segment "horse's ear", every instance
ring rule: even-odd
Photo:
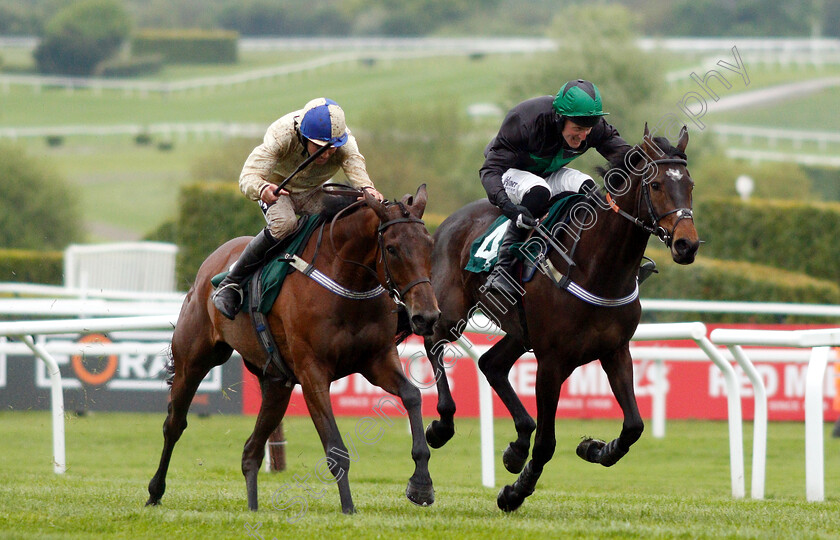
[[[649,130],[647,121],[645,122],[642,146],[644,153],[650,156],[655,156],[657,151],[655,145],[652,140]]]
[[[363,194],[365,202],[369,207],[373,209],[380,219],[385,219],[385,210],[384,206],[377,198],[370,194],[370,190],[362,189]]]
[[[688,143],[689,137],[687,128],[684,124],[681,129],[679,134],[679,138],[677,148],[680,152],[684,153]]]
[[[418,218],[422,217],[427,203],[427,196],[426,183],[420,185],[413,199],[414,199],[413,203],[409,202],[408,204],[416,214]]]

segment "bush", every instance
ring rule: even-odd
[[[751,261],[840,283],[840,252],[837,248],[837,240],[840,236],[840,203],[812,203],[793,201],[768,200],[708,199],[695,203],[695,216],[700,237],[707,242],[701,248],[704,255],[721,259]]]
[[[118,50],[129,34],[130,28],[129,18],[121,3],[114,0],[87,0],[71,4],[57,13],[48,23],[45,33],[34,54],[40,72],[83,76],[92,75],[99,63],[109,58]]]
[[[221,183],[197,184],[182,187],[180,196],[179,213],[176,231],[178,249],[177,274],[177,288],[185,290],[194,280],[201,263],[219,246],[230,239],[240,236],[257,234],[265,225],[265,220],[257,205],[243,196],[235,183]]]
[[[63,253],[59,251],[36,251],[5,249],[0,249],[0,282],[12,282],[50,284],[59,285],[63,283]]]
[[[132,54],[136,56],[155,55],[160,55],[165,63],[236,63],[238,53],[237,48],[238,36],[236,32],[227,31],[181,30],[144,30],[138,33],[133,40],[132,47]]]
[[[116,59],[103,62],[96,68],[96,75],[103,77],[134,77],[152,74],[159,72],[163,65],[163,57],[160,55],[147,55],[125,59]]]
[[[691,265],[683,266],[675,264],[666,250],[649,248],[646,253],[658,263],[659,274],[654,275],[641,285],[642,298],[798,303],[811,304],[840,304],[840,286],[835,282],[813,278],[801,273],[795,273],[757,264],[743,262],[723,261],[701,256]],[[765,315],[761,316],[731,314],[645,312],[644,321],[702,320],[706,322],[754,322],[758,323],[795,322],[815,322],[814,318]],[[818,322],[826,322],[826,318],[820,318]]]
[[[0,216],[0,248],[38,249],[62,249],[70,243],[82,241],[82,220],[76,196],[65,180],[41,162],[27,156],[23,149],[15,145],[0,143]]]

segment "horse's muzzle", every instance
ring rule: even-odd
[[[700,244],[699,240],[693,240],[683,237],[674,240],[671,247],[671,254],[673,259],[676,263],[686,265],[694,262],[696,254],[699,248]]]
[[[413,333],[422,336],[432,335],[436,323],[440,316],[440,311],[435,309],[421,312],[413,312],[410,317],[410,324]]]

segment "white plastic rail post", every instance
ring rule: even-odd
[[[830,347],[813,347],[806,375],[805,413],[806,463],[806,497],[809,502],[824,501],[824,456],[823,425],[824,421],[823,400],[823,384]]]
[[[477,374],[479,397],[482,477],[482,484],[486,487],[495,487],[494,440],[493,411],[492,389],[478,366],[479,357],[473,345],[465,342],[462,336],[457,342],[462,350],[466,352],[474,361]]]
[[[62,381],[59,367],[55,359],[40,345],[36,343],[30,335],[18,335],[17,337],[27,345],[38,358],[46,363],[51,382],[51,394],[53,438],[54,472],[62,475],[66,470],[65,439],[64,414],[64,407]]]
[[[721,371],[724,375],[727,387],[728,421],[730,444],[730,460],[732,495],[736,498],[745,498],[745,480],[743,446],[743,436],[740,388],[735,372],[731,365],[709,339],[704,336],[694,341],[698,344]]]
[[[752,499],[763,499],[765,488],[766,464],[766,450],[768,415],[767,393],[765,385],[753,363],[739,345],[730,345],[728,347],[736,361],[746,374],[754,388],[754,421],[751,495]]]

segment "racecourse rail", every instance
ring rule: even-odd
[[[633,357],[657,361],[652,408],[653,437],[663,437],[665,430],[665,404],[662,362],[711,360],[723,373],[727,390],[731,485],[732,497],[745,497],[745,483],[741,403],[739,382],[731,362],[735,360],[747,374],[753,386],[756,404],[753,458],[752,498],[763,498],[766,444],[766,393],[749,357],[744,352],[740,345],[756,345],[812,348],[807,375],[806,410],[806,496],[809,501],[824,501],[824,469],[822,383],[831,346],[840,346],[840,329],[812,331],[757,331],[717,329],[708,337],[707,327],[701,322],[640,324],[633,338]],[[51,384],[54,472],[60,474],[66,470],[62,382],[58,364],[51,354],[117,354],[129,346],[136,349],[144,344],[41,344],[35,336],[87,332],[108,332],[130,330],[171,330],[177,321],[178,295],[171,295],[168,302],[157,303],[157,314],[153,315],[156,303],[113,301],[106,299],[55,298],[48,301],[33,299],[0,299],[0,314],[68,316],[73,313],[83,313],[97,318],[6,322],[0,324],[0,336],[17,338],[38,358],[46,364]],[[649,310],[673,310],[720,312],[786,313],[839,316],[840,308],[833,306],[800,306],[789,304],[762,304],[688,301],[642,300],[643,306]],[[478,377],[479,383],[482,471],[482,484],[489,487],[495,486],[493,435],[493,409],[491,389],[483,377]],[[467,332],[499,334],[500,330],[485,317],[477,316],[468,321]],[[698,348],[638,347],[637,342],[652,341],[693,340]],[[19,344],[0,341],[0,354],[19,351]],[[753,357],[773,361],[772,351],[750,350]],[[460,345],[477,364],[479,349]],[[419,346],[405,348],[405,355],[417,354]],[[728,345],[730,354],[715,345]]]

